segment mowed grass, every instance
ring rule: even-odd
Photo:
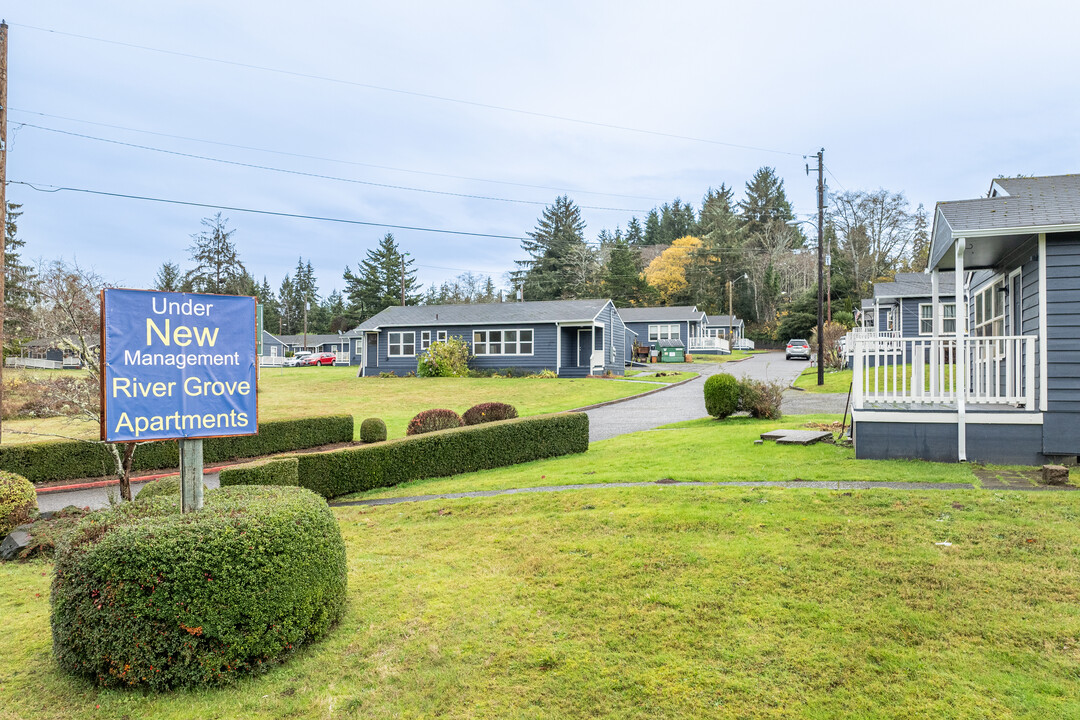
[[[48,612],[49,564],[0,565],[0,718],[162,718],[596,718],[627,720],[661,718],[1080,718],[1080,498],[1070,493],[1032,493],[767,490],[657,487],[493,498],[335,510],[348,547],[350,604],[345,618],[324,641],[300,651],[286,664],[228,689],[151,694],[98,688],[59,672],[51,658]]]
[[[356,420],[356,432],[363,418],[380,417],[387,423],[389,437],[404,436],[407,423],[419,411],[434,408],[449,408],[460,414],[477,403],[495,401],[513,404],[522,416],[567,410],[629,396],[650,390],[655,386],[602,379],[455,378],[357,378],[355,367],[309,367],[305,368],[267,368],[262,371],[259,398],[261,420],[266,421],[336,414],[352,414]],[[54,437],[97,438],[98,425],[86,422],[74,422],[67,418],[49,418],[38,420],[13,420],[3,422],[3,443],[14,443],[58,439]]]
[[[807,446],[778,445],[772,442],[754,445],[760,434],[776,429],[806,429],[806,424],[840,422],[840,415],[786,416],[780,420],[757,420],[746,417],[731,417],[721,421],[707,418],[674,424],[652,431],[624,435],[590,444],[586,453],[464,475],[415,481],[351,496],[352,499],[403,496],[552,485],[621,482],[652,482],[666,477],[679,481],[723,482],[742,481],[876,481],[962,483],[978,484],[969,465],[907,460],[856,460],[853,448],[824,443]]]
[[[695,354],[692,355],[694,363],[702,362],[705,363],[724,363],[743,359],[753,354],[758,354],[766,351],[749,351],[735,350],[729,355]]]
[[[699,373],[667,370],[628,370],[626,372],[626,378],[641,381],[669,384],[682,382],[698,376]],[[659,377],[650,373],[661,372],[665,374]]]
[[[810,392],[821,393],[847,393],[851,386],[853,375],[851,369],[841,370],[832,370],[826,369],[824,373],[824,385],[818,386],[818,367],[811,367],[802,371],[793,384],[796,387]]]

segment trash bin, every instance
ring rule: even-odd
[[[684,357],[685,351],[683,347],[679,346],[664,346],[660,348],[660,362],[669,363],[680,363],[684,361]]]

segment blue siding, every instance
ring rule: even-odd
[[[610,301],[597,318],[605,324],[604,349],[604,366],[605,372],[622,376],[625,372],[625,358],[627,354],[626,343],[626,327],[614,305]]]
[[[669,322],[657,322],[632,322],[626,323],[626,326],[638,334],[637,340],[640,346],[649,345],[651,348],[656,346],[656,342],[650,342],[648,329],[649,325],[672,324],[677,324],[680,329],[680,339],[686,344],[689,337],[689,321]],[[694,323],[695,326],[699,323]]]
[[[555,326],[551,324],[500,324],[477,326],[458,325],[454,326],[423,326],[382,329],[378,336],[378,367],[365,366],[363,375],[368,376],[391,371],[401,376],[417,370],[417,357],[421,352],[420,345],[422,331],[430,331],[432,343],[436,341],[439,331],[446,331],[448,337],[460,337],[472,344],[473,330],[512,330],[533,329],[534,342],[533,353],[529,355],[477,355],[472,362],[473,367],[487,369],[520,368],[536,371],[547,369],[555,370],[556,346]],[[415,332],[415,345],[416,355],[389,357],[388,352],[389,332]]]
[[[860,459],[902,459],[909,458],[940,462],[957,462],[957,424],[888,422],[856,420],[853,428],[856,457]],[[983,424],[969,423],[966,427],[967,455],[969,461],[1002,464],[1038,465],[1049,459],[1040,451],[1040,427],[1035,425]]]
[[[1046,244],[1047,372],[1048,407],[1044,418],[1043,451],[1049,455],[1080,455],[1080,386],[1080,335],[1080,234],[1048,234]]]

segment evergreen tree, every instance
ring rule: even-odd
[[[195,268],[186,273],[186,281],[194,291],[200,292],[237,295],[243,290],[246,273],[246,269],[241,261],[235,244],[231,239],[236,231],[227,229],[228,220],[219,212],[212,218],[204,218],[201,223],[206,229],[192,236],[194,243],[189,249]]]
[[[170,292],[176,292],[181,291],[183,280],[183,275],[178,264],[166,260],[159,269],[155,278],[154,289],[159,291]]]
[[[601,281],[601,295],[610,299],[618,306],[646,304],[652,297],[651,288],[641,275],[639,269],[641,263],[640,252],[628,244],[626,240],[621,240],[611,247]]]
[[[645,244],[642,227],[635,215],[629,222],[626,234],[627,245],[634,246]]]
[[[646,218],[643,240],[644,245],[654,245],[663,243],[661,230],[660,215],[654,207],[648,214]]]
[[[585,222],[577,205],[566,196],[559,196],[554,204],[546,207],[534,231],[528,233],[528,238],[522,241],[522,247],[531,259],[516,262],[520,270],[513,272],[514,283],[523,286],[525,298],[529,300],[550,300],[565,297],[574,297],[580,288],[579,270],[587,264],[589,250],[584,239]]]
[[[694,208],[689,204],[684,204],[677,197],[670,205],[665,203],[661,208],[660,221],[660,243],[669,244],[680,238],[696,234],[696,220]]]
[[[280,331],[279,323],[281,316],[280,305],[265,275],[263,280],[256,292],[256,296],[263,309],[263,328],[274,335]]]
[[[491,275],[487,276],[480,302],[487,303],[493,303],[497,301],[497,291]]]
[[[293,312],[296,305],[296,292],[290,275],[286,274],[279,288],[278,297],[279,322],[278,329],[279,333],[288,335],[296,333],[296,317]]]
[[[323,306],[323,312],[329,319],[327,330],[330,333],[344,332],[352,328],[349,322],[346,311],[346,307],[343,295],[339,291],[335,289],[327,296],[326,301]]]
[[[761,234],[768,225],[777,222],[785,222],[794,218],[792,207],[786,196],[783,180],[778,176],[773,168],[765,166],[759,169],[745,187],[745,198],[737,204],[749,236]]]
[[[413,258],[401,252],[392,235],[388,233],[376,248],[368,250],[366,256],[358,265],[355,275],[347,265],[343,275],[346,285],[345,294],[349,318],[359,321],[372,316],[388,307],[401,304],[403,284],[406,304],[411,305],[417,304],[421,298],[419,283],[416,278]]]
[[[5,291],[4,296],[4,354],[19,352],[22,342],[29,338],[29,332],[33,294],[32,288],[35,276],[31,267],[22,263],[20,249],[25,246],[25,241],[17,236],[17,222],[22,213],[20,209],[23,205],[15,203],[7,203],[4,245],[5,249],[4,272]]]

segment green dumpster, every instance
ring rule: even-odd
[[[680,346],[662,346],[660,349],[660,354],[659,361],[663,363],[670,363],[675,362],[680,363],[684,362],[684,348]]]

